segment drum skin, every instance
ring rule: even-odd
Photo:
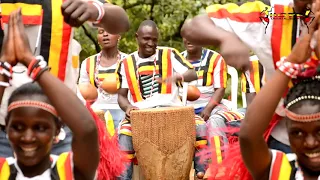
[[[194,111],[192,107],[168,107],[164,108],[158,108],[132,111],[131,115],[132,139],[138,162],[141,169],[146,180],[184,180],[189,179],[189,175],[194,155],[196,136],[194,115]]]

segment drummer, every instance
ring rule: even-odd
[[[118,101],[120,106],[126,113],[126,118],[120,123],[119,140],[120,145],[123,151],[128,154],[129,160],[134,158],[134,151],[132,143],[130,117],[130,112],[139,109],[152,108],[168,106],[184,106],[179,98],[178,88],[176,83],[185,81],[190,82],[197,79],[196,73],[191,64],[182,57],[178,51],[172,48],[160,47],[162,48],[157,47],[158,37],[159,35],[157,26],[152,20],[145,20],[140,25],[136,34],[136,38],[139,48],[139,50],[131,54],[120,63],[117,71],[121,85],[118,94]],[[195,116],[197,136],[196,151],[204,150],[203,149],[207,143],[206,138],[206,128],[205,123],[201,117]],[[131,179],[132,175],[133,163],[131,162],[127,167],[126,171],[122,175],[119,179]],[[204,166],[196,172],[199,177],[203,176],[205,170]],[[131,97],[126,96],[130,92]]]
[[[79,84],[91,84],[97,88],[98,92],[98,98],[92,105],[93,109],[108,110],[112,116],[114,126],[115,130],[118,126],[120,121],[125,118],[125,113],[119,108],[117,101],[117,96],[115,93],[114,95],[106,93],[101,87],[102,83],[105,78],[108,78],[109,75],[114,73],[118,63],[120,60],[126,57],[126,54],[119,51],[118,48],[118,43],[121,37],[119,34],[111,34],[99,27],[97,36],[98,42],[102,49],[99,53],[94,55],[87,58],[83,61],[81,66],[80,73]],[[82,96],[79,93],[78,96]]]

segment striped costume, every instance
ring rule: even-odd
[[[276,68],[275,64],[281,58],[289,55],[293,46],[300,35],[300,31],[304,23],[301,19],[290,17],[290,13],[293,14],[293,6],[288,4],[294,2],[291,0],[271,0],[271,6],[267,5],[260,1],[248,2],[244,3],[240,6],[233,3],[229,3],[224,5],[217,4],[209,6],[207,10],[208,15],[215,24],[217,26],[233,33],[239,37],[242,41],[252,49],[265,69],[266,76],[266,80],[272,76]],[[265,136],[267,140],[270,134],[279,141],[284,144],[289,145],[288,139],[286,134],[284,121],[280,121],[280,123],[273,123],[278,121],[275,116],[272,124]],[[278,14],[284,13],[285,18],[274,18],[269,15],[268,19],[266,15],[268,11]],[[282,108],[280,103],[276,112],[276,113],[282,116],[281,112]],[[292,87],[292,82],[290,82],[288,87]],[[264,22],[268,20],[268,25]]]
[[[117,71],[121,85],[121,88],[125,88],[129,89],[130,98],[129,99],[132,105],[136,106],[141,109],[146,108],[155,108],[159,106],[183,106],[178,95],[178,88],[176,83],[172,83],[160,84],[154,80],[156,77],[160,77],[164,78],[172,76],[176,73],[182,74],[188,70],[193,68],[191,64],[182,57],[179,52],[171,48],[162,47],[157,49],[156,54],[148,58],[140,58],[137,52],[131,54],[120,63]],[[119,142],[123,151],[128,154],[128,159],[132,161],[135,154],[132,143],[132,137],[130,119],[126,118],[121,122],[119,132]],[[195,116],[197,136],[196,148],[198,152],[207,145],[206,134],[206,127],[205,123],[201,117]],[[131,162],[127,170],[123,175],[123,178],[132,178],[132,169],[133,165]],[[200,171],[204,172],[204,168],[199,170]]]
[[[215,90],[219,88],[226,88],[227,84],[227,66],[222,56],[218,53],[212,50],[207,49],[203,49],[201,58],[199,60],[190,62],[196,70],[198,76],[198,80],[193,81],[188,84],[194,85],[200,90],[201,94],[200,98],[195,101],[188,101],[187,104],[192,105],[195,109],[196,114],[200,114],[201,112],[210,100]],[[229,104],[227,100],[222,100],[221,102],[224,106],[222,107],[228,109],[228,104]],[[218,105],[211,114],[213,114],[220,109]],[[181,53],[186,59],[187,55],[187,51]]]
[[[243,73],[241,77],[241,86],[242,92],[247,93],[258,93],[262,87],[265,83],[265,69],[259,61],[259,59],[255,55],[250,57],[250,69]]]
[[[74,179],[73,168],[73,164],[72,153],[68,152],[64,153],[63,152],[60,156],[51,155],[51,168],[45,171],[44,173],[32,178],[35,178],[43,180],[72,180]],[[17,160],[11,157],[9,158],[0,158],[0,180],[16,180],[25,179],[25,178],[19,167],[18,168]]]
[[[89,83],[98,88],[98,99],[90,106],[94,109],[105,110],[109,110],[108,117],[112,118],[107,122],[114,122],[109,126],[115,129],[118,128],[119,123],[125,116],[124,112],[120,108],[118,104],[117,99],[118,98],[117,94],[109,94],[97,85],[97,82],[101,82],[111,74],[114,74],[118,65],[118,62],[109,67],[104,67],[100,65],[100,57],[101,53],[98,53],[87,58],[82,62],[80,72],[79,84],[85,84]],[[119,51],[119,61],[128,55]],[[77,92],[78,98],[83,99],[80,93],[81,92]],[[118,83],[118,87],[120,86]]]
[[[271,150],[272,154],[272,158],[269,175],[269,180],[302,180],[304,179],[303,174],[298,164],[296,155],[291,153],[292,154],[284,154],[283,152],[275,150]],[[317,178],[320,179],[320,176]]]

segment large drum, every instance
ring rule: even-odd
[[[196,139],[196,135],[194,115],[194,109],[191,107],[168,107],[164,108],[158,108],[132,111],[131,113],[132,139],[138,162],[141,169],[146,180],[184,180],[189,179],[189,175],[194,155],[194,148]]]

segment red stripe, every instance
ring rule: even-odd
[[[281,167],[283,155],[283,153],[278,152],[277,151],[275,160],[273,164],[271,176],[271,180],[279,180],[280,169]]]
[[[65,80],[66,69],[66,65],[68,58],[69,46],[70,42],[71,34],[72,29],[71,26],[64,22],[63,23],[63,29],[62,44],[61,48],[59,64],[58,73],[58,78],[63,81]]]
[[[276,62],[280,60],[280,55],[281,45],[282,35],[283,21],[282,19],[278,19],[273,21],[272,36],[271,38],[272,54],[274,65],[275,68],[277,68],[276,66]],[[274,5],[275,13],[280,13],[284,12],[284,6],[280,5]]]
[[[73,180],[73,173],[71,163],[72,165],[71,158],[71,153],[68,153],[68,155],[64,165],[65,171],[66,180]]]
[[[132,130],[130,126],[121,126],[120,130],[121,129],[126,129],[131,131]]]
[[[42,16],[24,16],[22,17],[23,23],[23,24],[34,25],[41,25],[42,23]],[[9,17],[11,16],[7,15],[3,15],[2,18],[3,23],[6,23],[6,25],[9,21]]]
[[[0,158],[0,172],[1,172],[3,164],[7,161],[6,160],[5,158]]]
[[[261,12],[257,12],[243,13],[231,13],[229,12],[225,9],[221,9],[216,12],[212,12],[208,13],[209,17],[212,18],[223,19],[228,18],[234,21],[241,22],[248,22],[246,23],[253,22],[257,22],[261,23],[261,21],[259,17],[261,16]]]
[[[171,57],[171,53],[172,53],[170,49],[169,48],[167,55],[167,69],[168,67],[167,72],[167,77],[171,77],[172,75],[172,70]],[[172,84],[170,83],[171,84],[167,84],[166,90],[167,88],[166,93],[168,94],[172,92]]]
[[[153,74],[153,70],[145,70],[147,71],[142,71],[140,72],[139,70],[139,74],[142,75],[152,75]],[[156,74],[159,74],[159,70],[156,70]]]
[[[220,87],[224,87],[224,80],[225,82],[224,77],[224,73],[226,69],[225,68],[225,64],[223,60],[222,59],[220,66]],[[220,59],[221,57],[221,55],[219,55],[217,56],[215,61]],[[213,77],[213,83],[214,81],[214,75]]]
[[[133,99],[135,103],[136,101],[137,103],[137,100],[133,87],[131,79],[131,74],[130,76],[129,70],[130,66],[129,68],[127,61],[128,61],[128,59],[124,59],[123,61],[125,72],[128,85],[130,91]],[[130,60],[132,60],[131,58]]]

